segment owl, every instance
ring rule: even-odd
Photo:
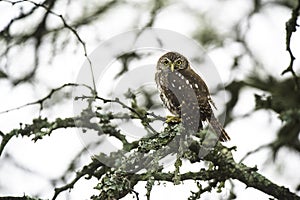
[[[230,138],[222,126],[214,115],[212,107],[216,108],[212,100],[207,86],[200,76],[192,69],[187,59],[182,55],[176,52],[168,52],[160,57],[157,63],[155,79],[160,95],[161,100],[171,113],[180,118],[184,126],[185,127],[191,130],[198,130],[202,128],[202,122],[208,122],[218,136],[220,141],[228,141]]]

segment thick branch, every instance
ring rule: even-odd
[[[219,166],[220,169],[226,177],[230,176],[230,178],[239,180],[240,181],[247,185],[247,187],[252,187],[257,189],[278,199],[300,200],[300,197],[290,191],[289,189],[282,186],[279,186],[272,182],[268,179],[262,175],[257,172],[257,168],[251,168],[247,166],[242,163],[236,163],[233,158],[231,153],[228,149],[223,147],[221,145],[214,149],[212,153],[208,154],[205,158],[207,160],[212,161],[215,165]]]

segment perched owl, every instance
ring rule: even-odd
[[[164,104],[172,114],[181,118],[183,124],[192,130],[198,130],[202,128],[202,122],[207,121],[211,125],[215,132],[219,137],[220,141],[228,141],[230,139],[223,127],[214,115],[211,106],[215,107],[215,106],[212,100],[207,86],[200,76],[192,70],[188,61],[185,57],[178,53],[174,52],[169,52],[160,57],[157,64],[157,70],[155,76],[155,80],[159,90],[161,98]]]

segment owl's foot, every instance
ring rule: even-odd
[[[181,122],[181,118],[177,116],[166,116],[166,121],[165,122],[169,124],[169,123],[172,124],[177,124]]]

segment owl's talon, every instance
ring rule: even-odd
[[[177,116],[166,116],[166,118],[165,122],[169,124],[177,124],[181,122],[181,118]]]

